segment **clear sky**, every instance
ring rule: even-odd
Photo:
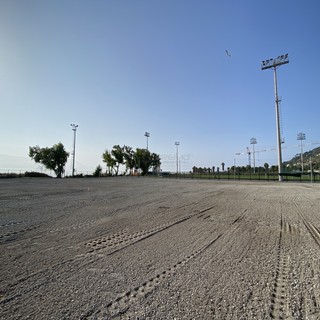
[[[306,133],[305,151],[318,147],[320,140],[320,112],[319,108],[320,76],[319,52],[320,4],[318,0],[295,1],[291,0],[271,1],[157,0],[56,0],[52,1],[34,0],[0,0],[0,108],[1,126],[0,171],[40,170],[28,156],[28,146],[50,147],[61,141],[68,151],[72,151],[73,133],[70,123],[78,124],[76,148],[76,171],[92,172],[99,164],[105,168],[101,154],[115,144],[146,148],[145,130],[150,133],[149,150],[161,155],[163,170],[175,171],[175,141],[180,141],[181,171],[189,171],[194,165],[204,167],[221,166],[222,161],[228,166],[249,164],[245,148],[250,147],[250,138],[256,137],[256,165],[277,164],[273,70],[261,70],[261,61],[288,53],[290,62],[278,68],[278,87],[281,104],[282,135],[285,139],[283,161],[288,160],[300,151],[297,133]],[[71,173],[71,156],[65,169]]]

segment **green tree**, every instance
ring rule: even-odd
[[[111,153],[114,158],[116,167],[116,175],[118,175],[119,169],[120,164],[123,164],[124,162],[124,152],[123,148],[118,145],[114,145],[113,149],[112,149]]]
[[[151,167],[155,170],[159,167],[160,167],[161,162],[160,160],[160,156],[154,153],[151,154],[147,149],[143,149],[137,148],[135,153],[134,156],[135,163],[137,168],[141,169],[142,173],[142,175],[146,175]]]
[[[159,155],[154,153],[152,153],[151,156],[151,167],[152,167],[154,172],[158,171],[159,169],[160,171],[161,160]]]
[[[102,167],[99,165],[98,165],[95,170],[93,174],[94,177],[100,177],[102,171]]]
[[[38,146],[33,147],[29,147],[29,157],[33,159],[36,163],[40,163],[44,165],[47,169],[55,171],[57,178],[61,178],[64,171],[64,167],[70,154],[64,149],[63,143],[59,143],[54,145],[50,148],[46,147],[47,148],[41,148]]]
[[[108,175],[112,175],[114,168],[114,167],[116,164],[115,160],[112,156],[111,152],[107,150],[102,154],[103,162],[105,162],[107,167],[107,173]]]
[[[130,172],[130,176],[132,173],[133,168],[134,170],[135,164],[135,156],[134,158],[135,153],[133,149],[132,148],[128,146],[124,146],[123,149],[125,164],[128,171],[128,168]]]

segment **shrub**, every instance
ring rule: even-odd
[[[44,173],[36,172],[25,172],[25,177],[45,177],[50,178],[52,177]]]

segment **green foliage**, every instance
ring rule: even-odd
[[[136,166],[137,169],[141,169],[142,173],[142,175],[146,175],[150,166],[151,160],[151,156],[150,152],[146,149],[141,149],[137,148],[135,154],[134,153],[134,158]]]
[[[15,173],[0,173],[0,179],[16,178],[20,177],[20,175]]]
[[[124,158],[127,170],[128,168],[130,172],[131,175],[133,170],[135,166],[135,160],[134,156],[135,152],[134,151],[131,147],[127,146],[125,146],[123,147],[124,153]]]
[[[102,168],[100,165],[98,165],[95,170],[93,174],[94,177],[100,177],[101,176]]]
[[[142,175],[146,175],[148,172],[151,167],[154,171],[161,165],[160,156],[154,153],[151,154],[147,149],[141,149],[137,148],[134,157],[136,165],[137,168],[141,169],[142,173]]]
[[[102,154],[103,162],[105,162],[107,167],[107,174],[111,176],[114,170],[114,166],[116,165],[116,161],[115,160],[112,156],[111,152],[107,150]]]
[[[137,148],[135,152],[131,147],[127,146],[120,147],[119,145],[115,145],[110,153],[107,149],[102,156],[104,161],[107,165],[107,171],[111,176],[113,173],[118,176],[119,168],[120,164],[125,164],[128,171],[129,168],[131,175],[134,168],[141,170],[141,175],[146,175],[151,167],[155,171],[159,167],[161,163],[159,154],[151,153],[145,149],[141,149]]]
[[[116,166],[116,175],[118,175],[119,169],[120,164],[123,164],[124,162],[124,148],[120,147],[119,145],[115,145],[112,150],[111,153],[114,158]]]
[[[63,144],[61,142],[54,145],[50,148],[41,148],[38,146],[33,147],[29,147],[29,157],[33,159],[36,163],[40,163],[44,165],[47,169],[55,171],[57,178],[61,178],[64,171],[64,167],[66,163],[69,156],[69,153],[65,151]]]
[[[44,173],[38,172],[27,172],[29,171],[25,172],[24,176],[27,177],[42,177],[51,178],[50,176]]]

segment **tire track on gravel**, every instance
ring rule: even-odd
[[[49,273],[51,274],[66,265],[71,264],[69,268],[75,268],[74,264],[80,264],[75,267],[82,268],[93,263],[102,258],[102,256],[94,255],[91,254],[103,249],[111,248],[111,252],[107,253],[107,256],[115,253],[150,237],[160,232],[185,221],[193,217],[194,216],[210,210],[215,207],[213,206],[204,209],[194,214],[189,215],[186,217],[174,220],[168,223],[146,230],[141,231],[131,234],[127,234],[127,230],[121,230],[106,237],[96,239],[86,243],[86,245],[90,248],[88,252],[57,263],[52,265],[48,268],[41,269],[30,274],[22,277],[17,280],[12,284],[9,285],[9,289],[14,288],[18,285],[33,278],[42,274]],[[3,298],[0,302],[2,304],[9,302],[14,299],[43,286],[47,284],[48,280],[41,281],[36,284],[37,278],[29,289],[21,293],[11,295]],[[88,258],[92,258],[89,261],[83,262],[83,259]]]
[[[0,305],[5,304],[13,300],[36,290],[48,284],[58,280],[61,276],[62,272],[59,272],[58,268],[62,268],[70,264],[67,268],[67,270],[61,270],[65,273],[71,270],[84,268],[89,265],[95,262],[101,258],[97,256],[88,261],[83,261],[83,256],[76,256],[69,259],[52,265],[34,272],[25,276],[21,277],[13,283],[8,285],[6,289],[2,288],[2,294],[4,296],[0,300]],[[24,283],[29,280],[33,282],[30,286],[22,285],[21,288],[23,288],[22,292],[14,293],[15,289],[20,285]],[[37,278],[33,280],[32,279],[37,276],[47,273],[51,275]],[[6,293],[6,295],[3,294]]]
[[[179,269],[186,266],[188,262],[199,256],[207,249],[222,237],[228,234],[232,230],[233,232],[239,228],[239,222],[243,219],[246,213],[247,209],[245,209],[238,218],[236,218],[225,232],[221,233],[213,239],[205,244],[199,249],[194,251],[190,254],[169,267],[158,273],[153,277],[149,278],[140,285],[133,288],[128,288],[128,290],[120,294],[113,300],[108,303],[105,308],[101,308],[97,310],[97,306],[94,306],[79,318],[83,320],[92,319],[108,319],[120,316],[127,312],[131,305],[136,303],[141,299],[152,293],[162,282],[169,281]],[[205,219],[206,217],[205,213],[216,206],[213,206],[202,210],[195,214],[187,217],[180,222],[186,221],[195,216],[200,219]]]
[[[302,250],[301,254],[300,262],[297,267],[294,288],[298,291],[296,301],[295,307],[293,312],[294,318],[305,319],[320,319],[320,300],[319,271],[319,264],[317,263],[318,259],[314,258],[319,255],[320,239],[320,229],[315,225],[314,221],[317,216],[317,210],[311,210],[300,204],[305,203],[310,203],[312,199],[309,194],[302,195],[300,194],[293,200],[294,210],[302,226],[305,226],[306,233],[301,232],[299,230],[299,235],[304,240],[300,250]],[[312,217],[312,222],[307,218],[307,214]],[[302,237],[306,235],[308,237]]]
[[[288,285],[289,274],[291,262],[290,256],[284,249],[285,237],[289,237],[293,229],[290,226],[284,219],[281,213],[280,228],[280,232],[278,246],[277,259],[278,263],[276,269],[276,275],[273,288],[273,292],[271,297],[270,312],[270,317],[273,319],[287,319],[289,314],[288,305],[289,301],[288,290],[289,283]]]
[[[108,303],[105,310],[101,309],[95,311],[92,309],[88,312],[80,317],[80,319],[105,319],[106,316],[112,318],[124,314],[129,308],[131,304],[137,303],[141,299],[152,293],[161,283],[170,279],[178,270],[186,265],[190,260],[194,259],[219,239],[223,235],[220,234],[199,249],[194,251],[190,254],[169,267],[161,272],[157,273],[154,277],[150,277],[139,286],[132,288],[128,288],[128,290],[120,294],[113,300]]]
[[[301,201],[300,198],[293,202],[298,215],[301,220],[309,233],[319,247],[320,247],[320,228],[315,225],[315,224],[310,222],[302,212],[300,205],[298,204],[298,200]],[[307,197],[308,201],[309,200],[311,199]]]
[[[29,225],[28,227],[14,231],[8,232],[4,234],[0,235],[0,244],[3,244],[8,242],[13,241],[17,239],[19,235],[21,235],[29,231],[35,230],[36,229],[40,227],[40,225]],[[17,222],[14,226],[19,225]]]
[[[163,224],[155,226],[155,227],[148,229],[141,230],[134,233],[128,234],[125,232],[120,232],[116,233],[106,236],[95,239],[84,244],[89,248],[88,253],[93,253],[104,249],[111,250],[107,255],[110,255],[115,253],[150,237],[159,233],[178,224],[182,223],[190,219],[195,216],[200,216],[206,212],[213,209],[216,206],[212,206],[199,211],[199,212],[172,220]]]
[[[310,222],[306,220],[304,216],[300,213],[300,216],[303,222],[303,223],[310,234],[318,246],[320,247],[320,229],[316,226]]]

